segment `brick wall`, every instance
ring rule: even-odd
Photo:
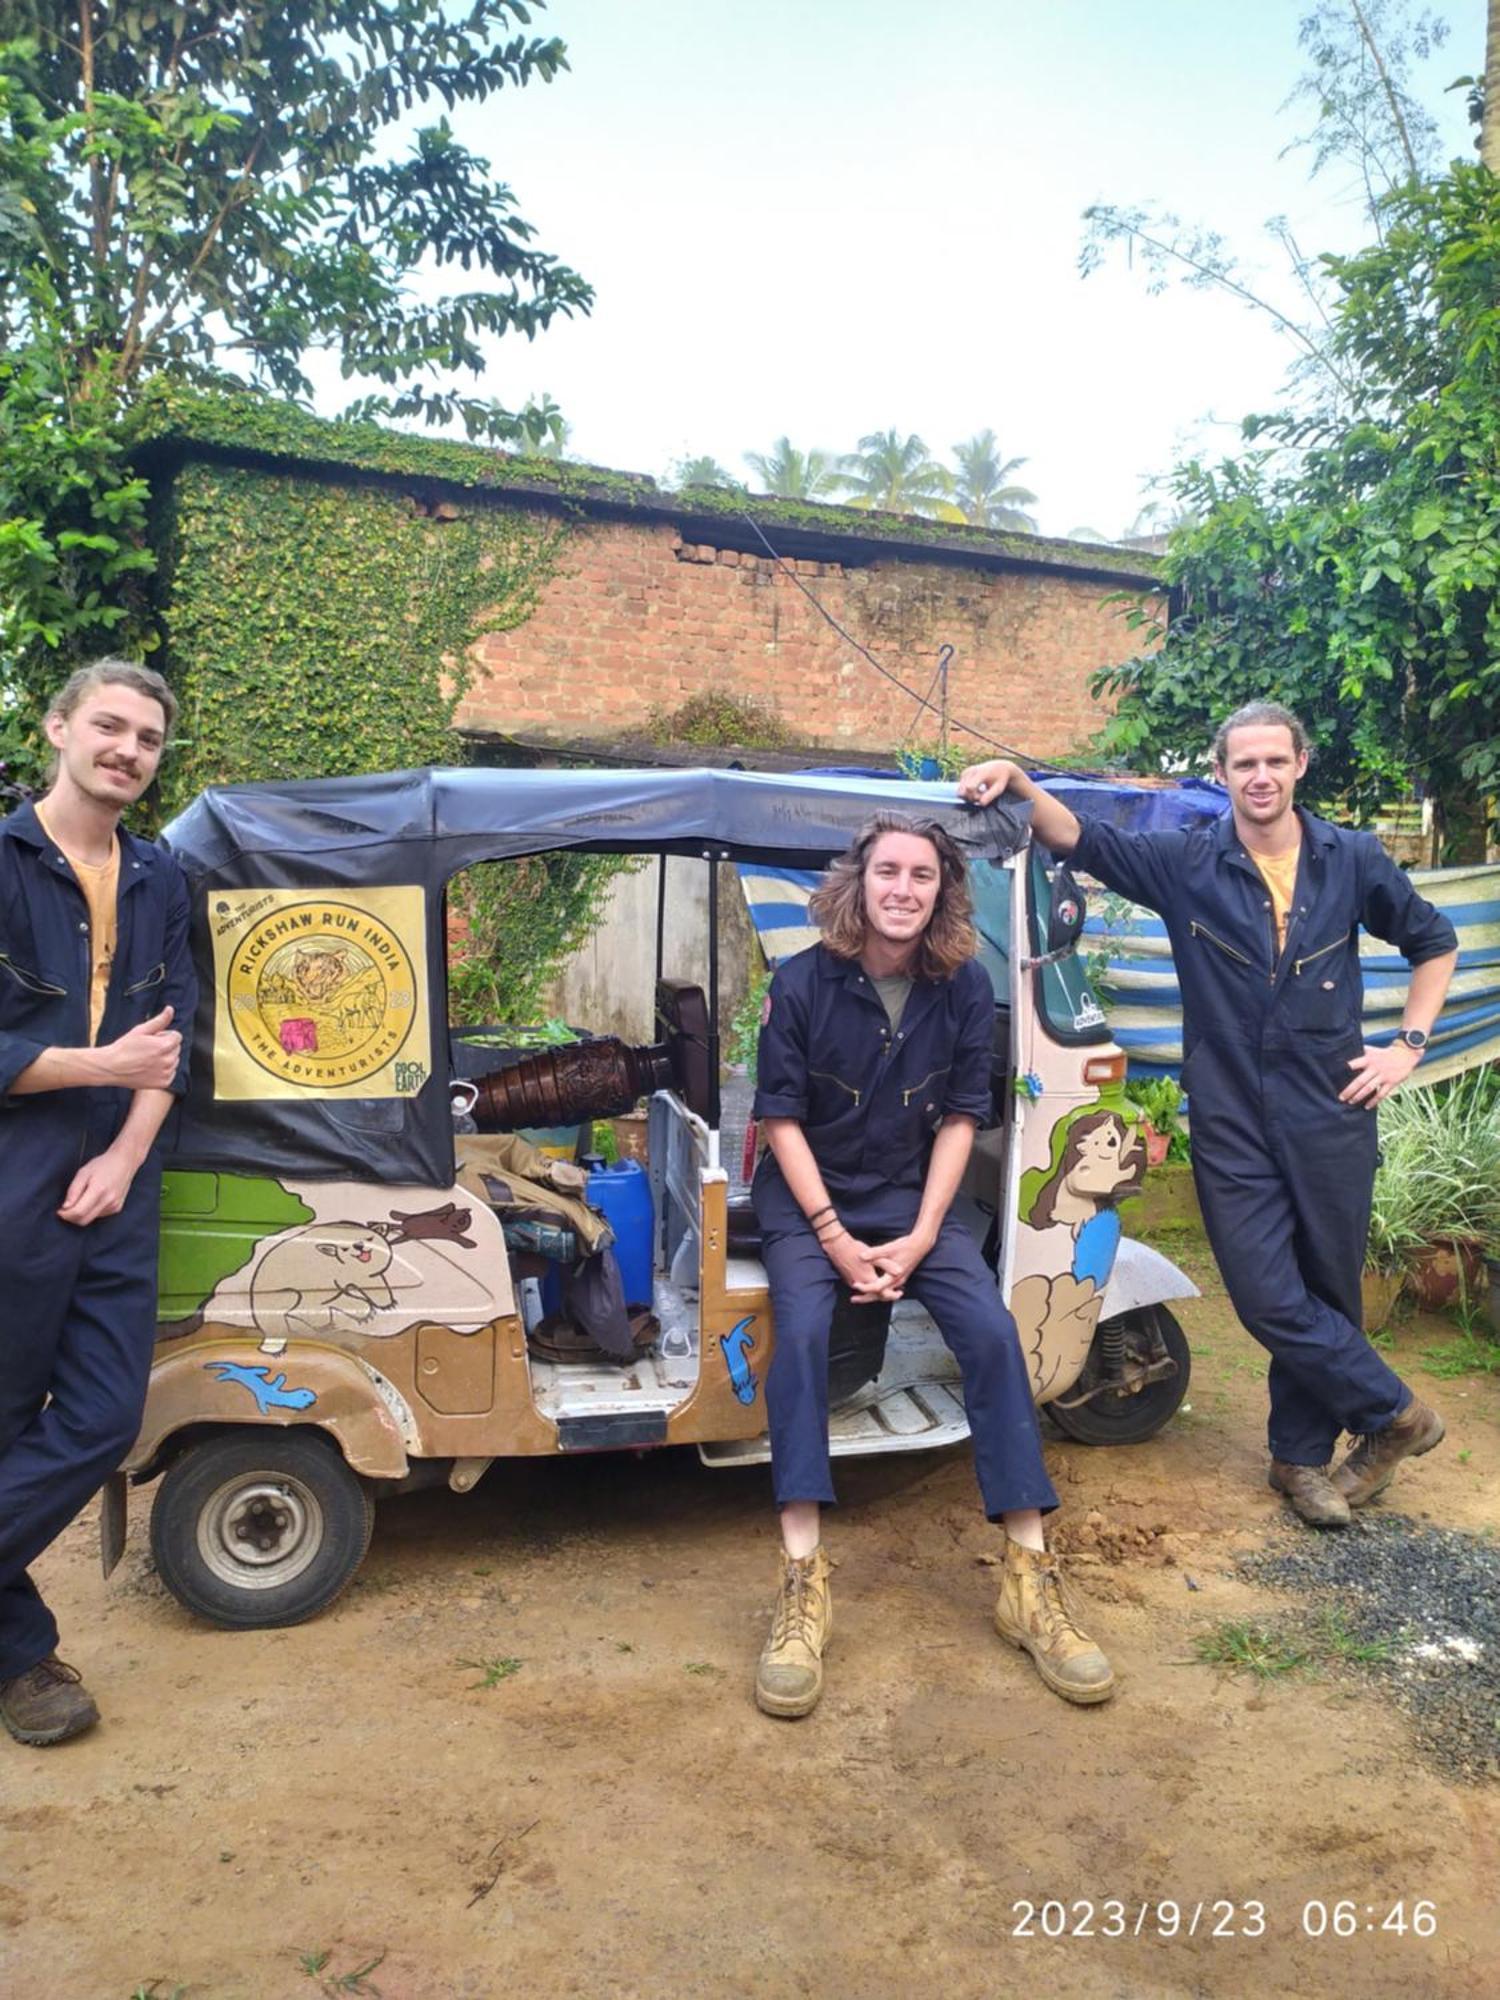
[[[457,726],[558,741],[632,734],[654,710],[672,711],[693,694],[712,689],[773,707],[797,744],[887,750],[911,732],[916,704],[877,674],[825,621],[793,580],[767,557],[691,538],[704,530],[650,519],[580,521],[570,533],[561,574],[547,587],[535,616],[517,630],[485,634],[474,647],[475,679],[456,716]],[[999,568],[945,560],[915,546],[911,553],[860,560],[788,560],[829,612],[909,686],[926,693],[941,643],[955,647],[949,678],[949,713],[1038,758],[1057,755],[1084,742],[1098,726],[1099,711],[1086,692],[1090,672],[1129,654],[1133,638],[1104,599],[1118,584],[1043,567]],[[917,723],[917,739],[936,739],[936,717]]]

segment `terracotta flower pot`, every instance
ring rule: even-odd
[[[1500,1256],[1487,1254],[1484,1260],[1488,1278],[1487,1317],[1489,1330],[1492,1336],[1500,1339]]]
[[[1381,1330],[1387,1322],[1402,1291],[1404,1280],[1403,1273],[1366,1268],[1361,1275],[1362,1311],[1364,1331],[1372,1334]]]
[[[1158,1168],[1166,1162],[1170,1146],[1170,1134],[1159,1132],[1149,1119],[1142,1119],[1140,1129],[1144,1141],[1148,1168]]]
[[[1436,1240],[1410,1255],[1407,1284],[1416,1302],[1426,1310],[1443,1310],[1479,1296],[1483,1285],[1484,1267],[1481,1246],[1471,1240]]]

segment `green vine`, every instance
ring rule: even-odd
[[[165,804],[172,811],[211,783],[339,775],[455,761],[456,746],[448,724],[468,679],[463,663],[477,632],[511,629],[529,616],[541,586],[554,574],[566,528],[506,510],[444,508],[441,519],[396,490],[191,462],[179,470],[160,526],[163,555],[160,608],[167,641],[167,666],[182,705],[181,740],[164,779]]]
[[[546,989],[561,963],[586,940],[602,916],[611,881],[619,874],[641,865],[635,858],[552,852],[513,860],[482,863],[455,876],[449,886],[449,1020],[454,1027],[526,1023],[538,1016]]]

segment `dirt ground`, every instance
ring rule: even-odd
[[[1495,1992],[1500,1783],[1454,1784],[1426,1762],[1378,1683],[1343,1669],[1262,1682],[1197,1664],[1193,1638],[1232,1619],[1275,1619],[1287,1604],[1233,1574],[1236,1557],[1291,1532],[1263,1482],[1261,1367],[1215,1288],[1181,1312],[1197,1353],[1189,1406],[1152,1445],[1116,1452],[1048,1441],[1088,1618],[1118,1667],[1117,1699],[1083,1712],[1057,1702],[990,1628],[995,1536],[979,1518],[966,1451],[863,1462],[841,1471],[844,1505],[829,1526],[839,1624],[822,1708],[800,1725],[761,1719],[749,1694],[776,1566],[765,1473],[709,1471],[687,1454],[496,1467],[471,1497],[429,1492],[384,1504],[365,1570],[339,1605],[301,1629],[234,1636],[194,1623],[150,1572],[139,1495],[125,1565],[102,1586],[90,1517],[43,1562],[41,1577],[107,1719],[88,1739],[44,1754],[0,1742],[0,1990],[12,2000],[304,2000],[348,1991],[404,2000],[469,1996],[986,1996],[1475,1995]],[[1500,1377],[1422,1375],[1421,1352],[1454,1339],[1449,1322],[1417,1319],[1398,1328],[1394,1360],[1449,1416],[1449,1442],[1400,1478],[1388,1504],[1414,1518],[1486,1532],[1500,1493]],[[1435,1913],[1435,1935],[1414,1933],[1419,1900]],[[1211,1285],[1200,1244],[1182,1258]]]

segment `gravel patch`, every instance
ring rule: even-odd
[[[1414,1524],[1403,1516],[1365,1514],[1348,1530],[1303,1533],[1294,1543],[1240,1559],[1239,1571],[1257,1582],[1310,1595],[1339,1609],[1355,1639],[1390,1643],[1391,1656],[1360,1669],[1378,1679],[1411,1720],[1421,1752],[1448,1777],[1469,1782],[1500,1778],[1500,1547],[1487,1538]]]

